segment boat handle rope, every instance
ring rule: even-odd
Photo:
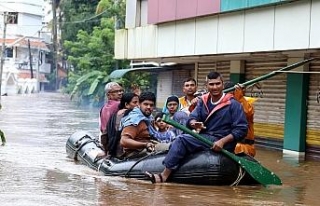
[[[160,154],[165,152],[167,151],[160,151],[158,152],[152,152],[149,154],[137,160],[130,168],[125,174],[124,177],[126,178],[130,177],[128,176],[129,174],[135,166],[143,160],[146,159],[151,156]]]
[[[245,169],[244,171],[243,168],[239,166],[239,173],[237,179],[230,185],[231,187],[236,186],[238,185],[241,180],[242,180],[246,173]]]

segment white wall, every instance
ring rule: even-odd
[[[20,13],[19,16],[19,20],[15,34],[18,34],[26,36],[33,36],[38,37],[39,33],[38,33],[42,27],[42,17],[40,16],[28,14]],[[13,27],[15,25],[9,25]],[[9,30],[8,32],[10,32]]]
[[[157,98],[156,103],[158,108],[162,108],[164,104],[167,97],[171,95],[172,95],[172,76],[173,72],[172,71],[168,71],[166,72],[161,72],[158,74],[157,81]]]
[[[312,2],[311,13],[310,33],[310,48],[319,48],[320,46],[320,28],[319,24],[320,14],[320,1],[318,0]]]
[[[0,1],[0,11],[15,12],[21,12],[33,14],[38,15],[43,15],[42,6],[43,8],[44,2],[43,0],[1,0]]]
[[[0,12],[18,12],[18,24],[7,24],[7,35],[15,35],[34,36],[38,36],[38,31],[42,28],[43,9],[42,11],[43,4],[43,0],[18,0],[14,1],[4,0],[0,0]],[[0,25],[3,25],[3,18],[0,18]],[[0,32],[2,34],[2,28]]]

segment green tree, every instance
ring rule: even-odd
[[[97,18],[98,18],[100,23],[92,28],[90,29],[85,28],[78,30],[74,38],[65,39],[63,46],[67,54],[68,63],[72,65],[72,71],[69,72],[69,84],[65,91],[69,92],[71,94],[71,98],[77,98],[80,102],[91,103],[95,104],[100,103],[104,100],[104,86],[109,80],[110,82],[109,75],[115,68],[126,68],[128,64],[127,61],[118,61],[114,60],[114,41],[115,27],[124,26],[125,2],[124,0],[102,0],[97,4],[96,11],[89,19],[91,20]],[[134,83],[145,88],[149,81],[149,76],[145,74],[141,75],[134,74],[130,74],[118,81],[128,90],[134,81]],[[70,14],[65,14],[65,16],[69,16]],[[63,12],[68,12],[67,10]]]
[[[77,35],[77,41],[65,41],[64,46],[68,51],[69,55],[68,58],[69,63],[75,68],[70,74],[69,81],[70,86],[69,91],[73,97],[75,95],[86,101],[92,100],[95,102],[100,102],[103,98],[103,87],[106,82],[109,81],[108,74],[110,74],[115,65],[115,61],[113,58],[113,52],[114,48],[113,44],[114,40],[114,29],[113,27],[114,23],[113,19],[107,18],[102,18],[100,27],[95,27],[92,33],[88,33],[87,31],[80,30]]]
[[[92,32],[94,27],[100,25],[100,17],[96,18],[90,19],[95,13],[96,8],[100,0],[61,0],[59,7],[61,11],[60,27],[62,32],[61,33],[61,39],[63,43],[65,40],[72,41],[76,41],[76,37],[79,30],[83,30],[88,32],[88,34]]]

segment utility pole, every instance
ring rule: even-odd
[[[57,24],[56,7],[56,0],[52,0],[52,10],[53,18],[52,23],[53,47],[53,62],[55,70],[55,89],[58,90],[58,63],[57,46]]]
[[[1,98],[2,94],[1,90],[2,80],[3,67],[4,63],[5,49],[6,32],[7,22],[7,12],[4,12],[3,15],[3,29],[2,46],[1,53],[0,70],[0,108],[1,106]]]
[[[33,79],[34,78],[33,71],[32,59],[31,48],[30,43],[30,39],[28,39],[28,43],[29,57],[30,71],[31,75],[31,79]]]

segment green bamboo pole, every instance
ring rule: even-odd
[[[316,59],[317,58],[309,58],[311,59],[304,60],[293,64],[280,69],[261,76],[245,82],[243,83],[242,84],[242,85],[247,86],[254,84],[258,82],[269,78],[274,76],[278,74],[280,74],[281,71],[288,71],[290,70],[298,67],[312,61]],[[223,92],[226,93],[233,91],[235,88],[233,87],[229,87],[231,88],[225,89],[224,88]]]

